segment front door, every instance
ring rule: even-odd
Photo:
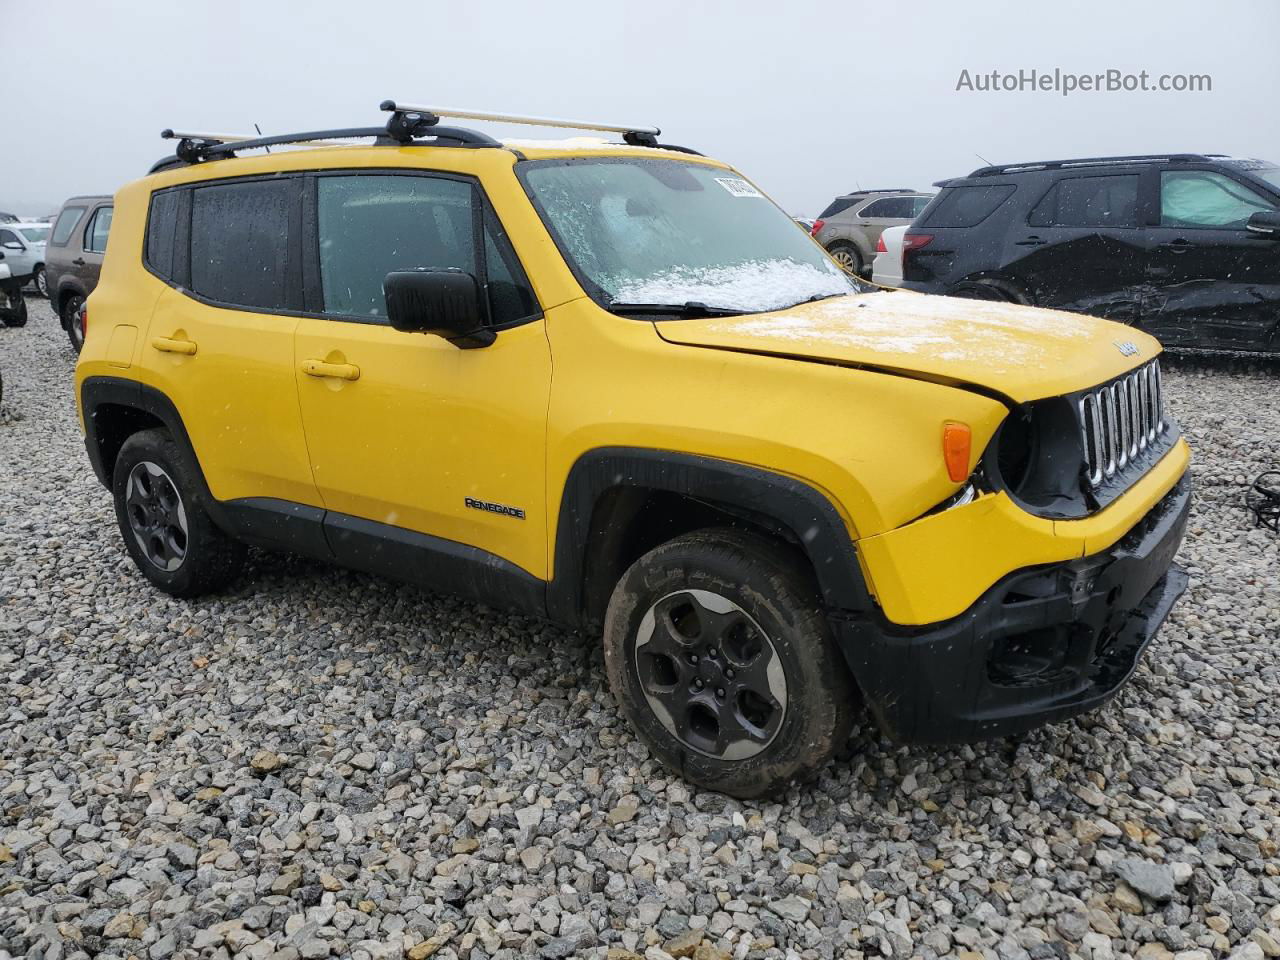
[[[32,274],[35,267],[35,257],[27,243],[20,237],[15,229],[0,227],[0,249],[4,254],[4,262],[9,268],[12,278],[23,278]]]
[[[1151,292],[1143,308],[1143,325],[1166,345],[1240,351],[1280,349],[1280,244],[1273,236],[1248,231],[1244,225],[1254,212],[1276,210],[1276,203],[1244,183],[1216,170],[1166,170],[1159,174],[1160,208],[1158,225],[1147,228],[1150,247],[1147,276]]]
[[[541,316],[519,265],[477,183],[467,178],[434,174],[342,173],[316,175],[308,180],[308,217],[317,232],[307,289],[307,313],[298,325],[295,355],[299,395],[314,478],[330,516],[325,520],[330,543],[340,560],[360,567],[386,569],[371,552],[400,556],[404,563],[430,563],[429,553],[455,553],[484,566],[499,557],[535,578],[546,578],[545,435],[552,362]],[[414,268],[459,269],[476,275],[486,295],[490,319],[499,335],[487,348],[461,349],[437,336],[397,331],[388,324],[382,281],[389,272]],[[402,574],[418,580],[421,570],[402,570]]]

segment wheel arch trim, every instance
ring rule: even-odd
[[[761,468],[703,456],[647,448],[611,447],[594,449],[581,455],[568,473],[561,498],[554,540],[553,579],[548,585],[548,612],[553,619],[580,625],[585,614],[588,554],[599,504],[609,492],[630,489],[682,495],[715,506],[769,518],[791,533],[811,564],[825,605],[831,609],[866,610],[873,606],[857,557],[854,542],[836,507],[825,494],[801,480]]]

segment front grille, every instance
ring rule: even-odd
[[[1082,395],[1078,401],[1088,481],[1092,488],[1098,487],[1121,471],[1147,449],[1166,430],[1159,360],[1155,360],[1118,379]]]

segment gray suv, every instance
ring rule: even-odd
[[[811,234],[845,270],[858,275],[865,275],[870,269],[881,233],[886,227],[910,224],[932,199],[933,195],[903,188],[887,190],[860,190],[836,198],[821,214],[812,227]]]

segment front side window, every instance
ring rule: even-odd
[[[25,249],[25,247],[14,232],[10,230],[5,229],[0,231],[0,246],[6,246],[11,245],[15,247]]]
[[[113,207],[100,207],[95,214],[86,235],[85,251],[95,253],[104,253],[106,249],[109,231],[113,215]]]
[[[780,309],[810,300],[854,292],[858,288],[785,213],[747,181],[723,168],[675,159],[613,157],[531,161],[520,165],[520,173],[561,250],[590,294],[606,307],[627,305],[701,307],[740,314]]]
[[[387,323],[383,281],[389,272],[422,268],[455,269],[474,275],[486,288],[492,324],[501,325],[527,317],[537,311],[528,284],[492,212],[484,210],[484,253],[477,255],[476,204],[480,202],[477,190],[469,181],[421,175],[318,176],[316,199],[319,261],[324,313]]]
[[[290,210],[294,184],[291,180],[266,180],[202,186],[192,190],[190,258],[191,288],[198,295],[221,304],[278,311],[289,307],[287,275]]]
[[[73,231],[85,212],[86,208],[82,206],[64,208],[59,215],[52,231],[49,243],[55,246],[63,246],[68,242]]]
[[[910,215],[913,219],[921,214],[934,197],[930,196],[919,196],[912,198],[912,206]]]
[[[1254,213],[1275,210],[1275,205],[1257,193],[1237,181],[1215,171],[1166,171],[1161,173],[1161,226],[1242,229]]]
[[[1032,211],[1028,221],[1031,226],[1137,228],[1138,175],[1134,175],[1080,177],[1063,179],[1054,184]]]

